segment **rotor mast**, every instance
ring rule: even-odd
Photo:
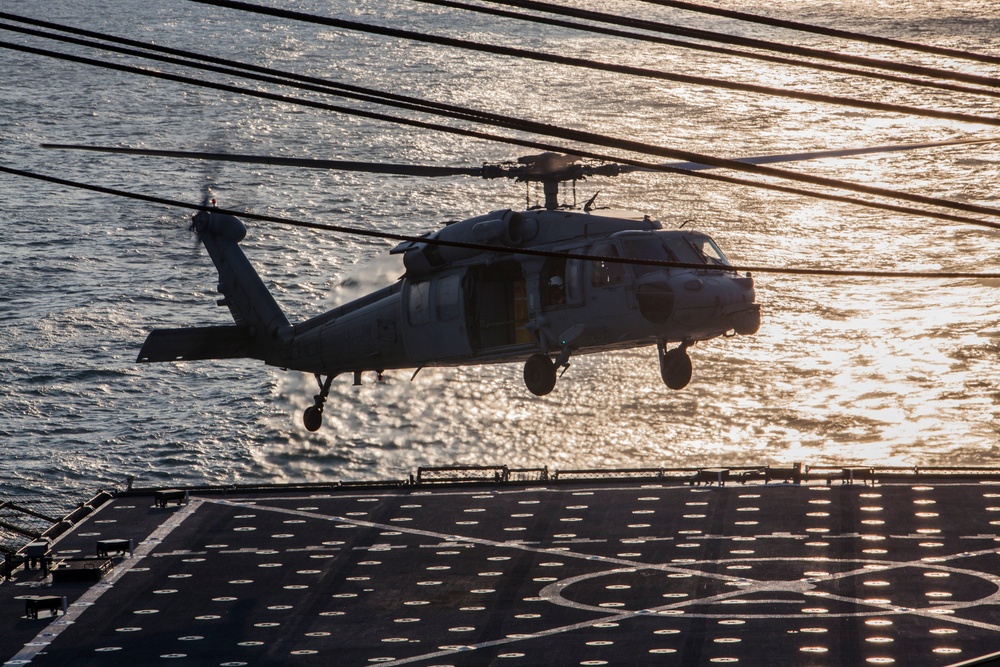
[[[559,201],[559,185],[564,182],[583,180],[588,176],[595,175],[613,176],[629,169],[625,166],[613,163],[597,165],[581,162],[575,156],[552,152],[547,152],[518,158],[516,163],[507,163],[495,165],[485,165],[482,174],[483,178],[511,178],[518,182],[536,182],[542,184],[544,199],[544,209],[555,210],[563,207]]]
[[[559,185],[560,181],[555,179],[543,179],[544,207],[547,210],[556,210],[559,206],[558,196],[559,190]]]

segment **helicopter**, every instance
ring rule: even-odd
[[[379,381],[388,370],[440,367],[521,362],[526,389],[537,397],[550,394],[573,356],[655,345],[661,379],[671,391],[686,388],[694,372],[688,348],[713,338],[755,335],[762,324],[751,272],[740,274],[709,234],[689,228],[668,229],[647,215],[594,207],[597,193],[581,208],[559,202],[560,185],[600,176],[611,177],[645,168],[610,162],[594,163],[554,151],[521,157],[517,161],[458,168],[43,143],[48,148],[298,166],[417,176],[475,176],[541,184],[545,203],[522,211],[504,209],[446,224],[443,228],[402,242],[389,252],[402,256],[405,273],[392,284],[299,323],[291,324],[240,247],[248,229],[235,214],[206,204],[192,218],[192,227],[218,270],[218,306],[228,307],[235,324],[152,330],[138,353],[138,363],[250,358],[280,368],[313,374],[320,389],[301,418],[307,431],[319,431],[333,379],[351,373],[357,386],[366,372],[374,372]],[[994,141],[990,139],[969,139],[740,158],[736,161],[761,164]],[[700,163],[672,163],[661,167],[689,170],[711,169]]]
[[[307,430],[318,431],[333,378],[347,373],[360,385],[362,374],[438,366],[522,362],[525,387],[534,395],[543,396],[555,389],[559,368],[565,372],[573,355],[656,345],[662,381],[673,390],[683,389],[693,377],[688,347],[724,335],[753,335],[762,321],[751,275],[738,275],[718,245],[704,232],[682,229],[668,230],[648,216],[594,208],[592,198],[584,210],[572,210],[558,202],[559,184],[596,175],[615,175],[621,165],[588,165],[566,155],[547,153],[496,165],[484,165],[482,176],[543,184],[545,205],[524,211],[500,210],[452,223],[415,242],[403,242],[389,252],[402,255],[405,274],[393,284],[304,321],[291,324],[240,247],[248,229],[235,215],[204,209],[193,216],[192,225],[218,271],[219,305],[229,308],[234,325],[152,330],[138,354],[139,363],[239,358],[257,359],[268,365],[314,374],[320,390],[302,416]],[[621,258],[678,264],[674,267],[620,263]]]
[[[307,320],[292,325],[240,247],[248,229],[234,213],[203,204],[190,223],[218,270],[218,305],[228,307],[235,324],[152,330],[136,358],[139,363],[247,358],[272,366],[313,374],[320,389],[301,418],[308,431],[322,428],[324,407],[334,379],[347,372],[359,386],[364,373],[373,371],[381,382],[384,371],[422,368],[522,362],[526,389],[537,397],[550,394],[573,356],[655,345],[662,382],[671,390],[685,389],[694,374],[689,347],[712,338],[753,335],[760,329],[761,313],[750,271],[740,274],[709,234],[691,229],[668,229],[648,215],[594,207],[598,192],[581,208],[559,202],[560,185],[651,169],[633,164],[586,160],[570,154],[547,152],[480,167],[445,167],[63,144],[41,144],[48,148],[434,177],[469,176],[541,184],[545,202],[522,211],[503,209],[448,224],[436,231],[403,241],[389,252],[402,256],[405,273],[394,283]],[[736,158],[737,163],[764,164],[992,142],[997,139],[967,139]],[[698,171],[712,166],[685,162],[658,165],[659,169]]]

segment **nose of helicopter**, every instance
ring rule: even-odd
[[[732,328],[740,335],[752,335],[757,333],[760,327],[761,321],[760,303],[750,303],[747,308],[738,312],[733,315],[733,324]]]
[[[732,329],[739,335],[752,335],[757,333],[761,324],[761,313],[760,304],[755,301],[754,279],[749,272],[744,276],[735,275],[731,280],[738,294],[737,306],[732,313]]]
[[[679,274],[671,281],[649,281],[636,289],[636,300],[640,312],[648,321],[686,331],[690,338],[707,339],[733,331],[740,335],[753,335],[759,330],[761,323],[761,309],[755,298],[754,282],[752,276],[727,275],[717,272],[694,274]]]

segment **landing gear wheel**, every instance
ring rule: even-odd
[[[311,432],[315,432],[321,427],[322,423],[323,406],[328,396],[334,375],[327,376],[325,382],[320,375],[316,374],[315,376],[320,388],[320,393],[314,396],[314,405],[304,410],[303,415],[303,423],[306,429]]]
[[[684,343],[680,347],[670,350],[665,350],[663,344],[658,348],[660,365],[661,378],[668,388],[679,391],[688,385],[692,377],[692,362],[685,349],[690,345]]]
[[[315,405],[306,409],[303,414],[303,424],[308,431],[315,432],[322,426],[322,406]]]
[[[538,396],[544,396],[552,391],[556,383],[556,366],[545,354],[535,354],[527,359],[524,368],[524,381],[530,392]]]

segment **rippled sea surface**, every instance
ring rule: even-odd
[[[401,478],[419,466],[490,463],[557,468],[868,462],[889,465],[995,465],[1000,462],[1000,281],[756,276],[765,321],[757,336],[709,341],[692,349],[695,379],[680,393],[662,386],[653,348],[577,358],[550,396],[535,398],[523,386],[519,364],[391,373],[384,385],[335,380],[322,430],[308,434],[299,419],[316,389],[313,378],[242,360],[137,366],[134,357],[152,328],[227,323],[228,311],[215,307],[215,270],[188,230],[187,211],[0,175],[0,495],[41,492],[78,498],[133,476],[143,485]],[[208,185],[222,206],[284,217],[412,234],[435,230],[442,222],[525,204],[524,185],[457,178],[433,180],[41,150],[44,141],[465,166],[515,157],[533,151],[0,49],[0,165],[197,204]],[[789,100],[473,53],[173,0],[5,0],[4,11],[130,38],[404,94],[726,157],[1000,135],[1000,128]],[[580,202],[600,190],[598,203],[650,213],[668,226],[685,224],[709,232],[738,264],[929,271],[998,271],[1000,231],[678,176],[645,174],[577,184]],[[669,71],[998,117],[998,98],[924,89],[510,21],[402,0],[282,0],[281,7],[376,24]],[[244,247],[292,320],[303,319],[399,277],[387,242],[252,223]],[[717,6],[1000,56],[1000,6],[990,0],[801,0],[795,3],[719,0]],[[965,202],[997,206],[999,145],[947,148],[806,163],[788,168]],[[575,2],[579,6],[795,44],[998,76],[998,67],[757,26],[624,0]],[[2,40],[173,72],[181,69],[4,32]],[[315,99],[322,98],[220,74],[184,72],[187,76]]]

